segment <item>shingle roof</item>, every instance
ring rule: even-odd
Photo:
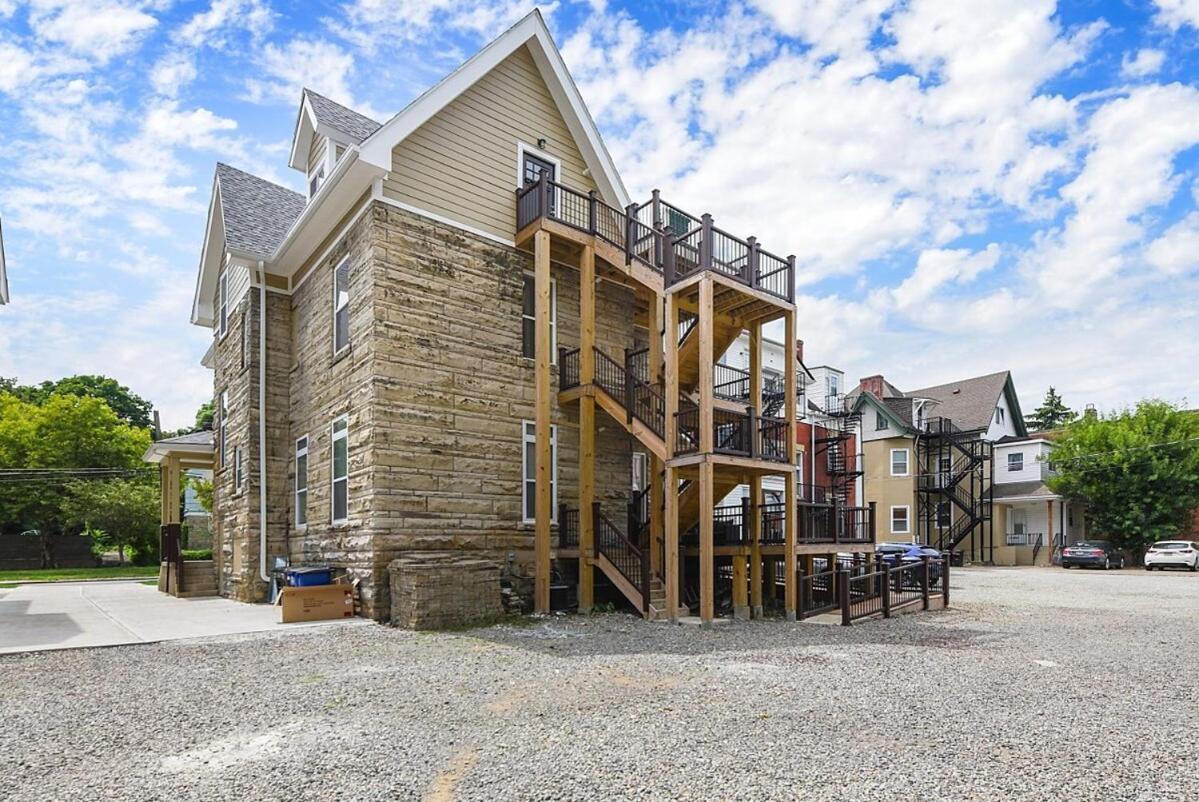
[[[357,144],[364,140],[380,128],[381,124],[353,110],[339,104],[311,90],[305,88],[302,93],[309,101],[319,123],[327,125],[354,139],[353,144]]]
[[[941,402],[935,414],[951,419],[959,428],[966,430],[986,429],[994,416],[996,406],[1010,376],[1008,370],[988,375],[906,392],[907,397],[928,398]]]
[[[210,430],[202,430],[196,432],[163,439],[156,441],[157,443],[175,445],[212,445],[214,441],[214,433]]]
[[[227,248],[266,258],[270,258],[308,202],[304,195],[219,162],[216,169],[216,180],[220,190],[221,208]]]

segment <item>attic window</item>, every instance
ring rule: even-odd
[[[312,173],[309,174],[308,181],[309,198],[313,197],[324,183],[326,175],[326,169],[325,160],[322,159]]]

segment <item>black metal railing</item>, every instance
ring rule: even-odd
[[[539,180],[516,191],[517,230],[522,229],[542,218],[548,218],[564,225],[594,235],[624,252],[627,265],[635,259],[663,275],[667,287],[698,271],[705,270],[717,272],[735,281],[787,302],[794,301],[795,258],[777,256],[761,248],[754,237],[742,239],[716,227],[710,215],[692,216],[661,200],[657,189],[647,203],[619,209],[606,204],[595,191],[585,193],[550,179],[544,172]]]
[[[823,571],[806,574],[800,569],[798,578],[797,609],[797,616],[799,620],[831,611],[838,607],[838,601],[835,589],[835,580],[836,570],[830,567]]]
[[[750,397],[750,372],[723,363],[716,363],[713,371],[714,383],[714,395],[719,398],[736,402],[747,402]]]
[[[579,348],[559,348],[558,362],[559,368],[559,389],[564,390],[579,386],[580,382],[580,363],[581,357]]]
[[[580,543],[579,536],[579,509],[560,505],[558,518],[559,534],[559,548],[578,548]]]
[[[650,591],[650,568],[648,560],[642,551],[623,534],[603,513],[597,501],[593,506],[595,542],[597,552],[605,557],[625,579],[640,592],[643,612],[648,610]]]

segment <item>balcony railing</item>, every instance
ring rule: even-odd
[[[797,542],[803,544],[859,545],[874,541],[873,514],[870,507],[843,507],[798,505]],[[741,503],[721,505],[714,509],[713,526],[714,546],[749,545],[750,533],[745,523],[751,519],[751,506],[748,499],[742,499]],[[776,546],[785,544],[786,532],[785,502],[776,502],[757,506],[760,520],[759,541],[764,546]],[[698,543],[698,526],[693,526],[684,536],[683,544],[693,546]]]
[[[626,264],[636,261],[663,275],[665,286],[670,286],[700,271],[717,272],[737,282],[787,302],[794,302],[795,256],[783,258],[762,249],[754,237],[741,239],[714,226],[711,215],[691,216],[661,200],[656,189],[651,200],[643,204],[634,204],[622,210],[608,205],[593,191],[584,193],[552,180],[544,172],[539,180],[516,191],[517,230],[521,230],[540,219],[546,218],[595,236],[624,252]]]
[[[787,439],[789,428],[786,419],[760,416],[751,408],[744,413],[721,409],[713,409],[713,452],[733,456],[739,456],[776,462],[787,462]],[[676,455],[700,452],[700,416],[698,407],[692,405],[676,413]]]

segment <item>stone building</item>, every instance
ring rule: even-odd
[[[795,360],[794,264],[659,200],[633,204],[538,12],[533,12],[384,124],[309,91],[303,93],[288,164],[306,176],[307,193],[298,193],[226,165],[217,164],[191,322],[213,329],[214,345],[205,361],[214,371],[214,566],[221,595],[248,601],[262,600],[273,559],[336,564],[358,579],[365,613],[386,618],[389,561],[413,552],[463,552],[495,561],[505,574],[536,578],[536,608],[548,609],[551,575],[575,586],[582,609],[592,605],[593,577],[606,577],[648,617],[679,615],[693,586],[695,607],[711,619],[719,566],[733,565],[733,604],[742,612],[774,592],[774,568],[832,548],[797,543],[795,494],[741,522],[742,540],[722,548],[713,545],[714,507],[729,490],[745,484],[760,501],[763,475],[795,482]],[[742,332],[760,346],[763,323],[784,322],[785,376],[792,386],[777,418],[762,414],[760,393],[749,390],[738,404],[713,396],[712,367]],[[761,359],[755,358],[745,386],[761,388]],[[698,533],[694,548],[679,545],[693,526]],[[779,580],[793,610],[793,581]]]

